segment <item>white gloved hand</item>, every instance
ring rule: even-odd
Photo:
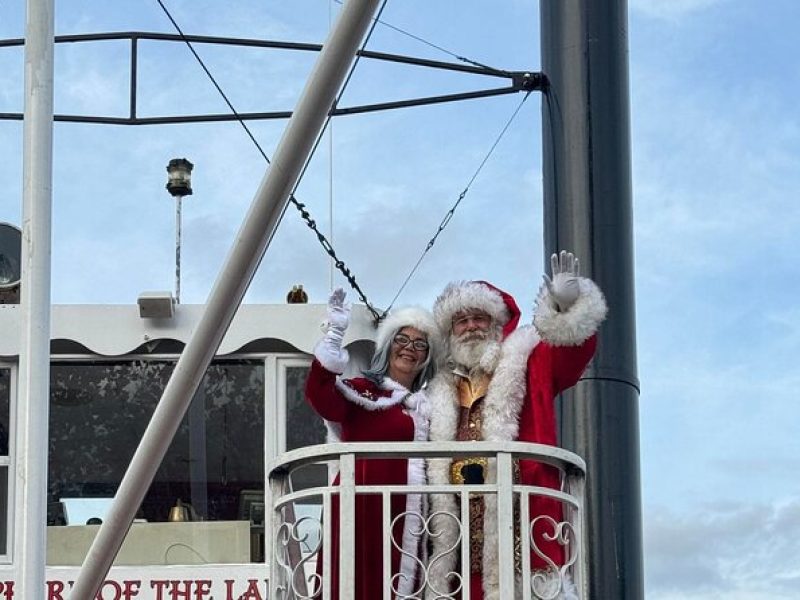
[[[573,254],[562,250],[559,254],[551,254],[551,263],[552,279],[545,274],[543,277],[551,298],[559,312],[566,312],[580,296],[579,271],[579,261]]]
[[[346,292],[341,288],[336,288],[332,293],[328,301],[327,320],[328,332],[333,331],[339,333],[343,336],[349,324],[350,310],[350,306],[345,304]]]
[[[342,288],[336,288],[332,293],[329,299],[327,311],[327,321],[323,325],[325,333],[323,338],[317,345],[315,349],[315,356],[325,368],[340,375],[344,371],[349,360],[349,353],[342,346],[342,342],[349,323],[350,311],[350,306],[344,303],[346,294]]]

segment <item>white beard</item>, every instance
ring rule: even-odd
[[[498,327],[488,332],[473,332],[462,334],[459,338],[451,333],[449,343],[451,360],[469,370],[479,367],[486,373],[494,373],[500,355],[501,343],[501,332]]]

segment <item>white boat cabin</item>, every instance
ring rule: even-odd
[[[290,304],[282,305],[244,305],[240,309],[187,412],[98,597],[105,599],[179,599],[254,600],[267,598],[267,569],[265,563],[265,486],[267,465],[283,452],[324,441],[325,427],[303,400],[304,380],[325,314],[325,305]],[[171,318],[141,318],[137,305],[60,305],[52,308],[49,425],[49,438],[41,441],[48,454],[46,575],[48,600],[65,598],[114,495],[179,356],[201,314],[203,306],[177,305]],[[0,309],[0,599],[19,598],[14,591],[21,540],[15,538],[18,479],[27,459],[16,451],[23,446],[15,424],[23,395],[18,378],[23,312],[18,304],[1,304]],[[372,351],[373,328],[368,312],[356,305],[345,342],[357,365],[363,365]],[[325,482],[324,468],[306,476]],[[319,505],[307,507],[311,515]]]

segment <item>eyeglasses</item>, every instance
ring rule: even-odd
[[[428,342],[422,339],[413,339],[406,335],[401,333],[394,336],[393,341],[395,344],[402,348],[410,345],[416,351],[424,351],[428,350],[429,346]]]
[[[466,327],[471,321],[480,328],[483,329],[487,328],[491,322],[491,317],[484,313],[477,313],[473,314],[468,314],[457,316],[452,319],[452,328],[461,327]]]

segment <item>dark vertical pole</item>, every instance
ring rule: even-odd
[[[579,257],[583,273],[593,278],[605,292],[610,309],[607,321],[601,326],[597,355],[579,384],[559,400],[561,443],[586,459],[588,470],[587,488],[588,580],[591,599],[637,600],[644,597],[643,586],[638,418],[638,384],[636,360],[627,37],[627,0],[541,0],[542,69],[549,82],[543,101],[543,156],[545,243],[546,254],[567,248]]]
[[[137,117],[137,91],[138,69],[138,38],[135,34],[131,39],[131,52],[130,87],[129,91],[130,95],[130,108],[129,117],[131,121],[135,121]]]

